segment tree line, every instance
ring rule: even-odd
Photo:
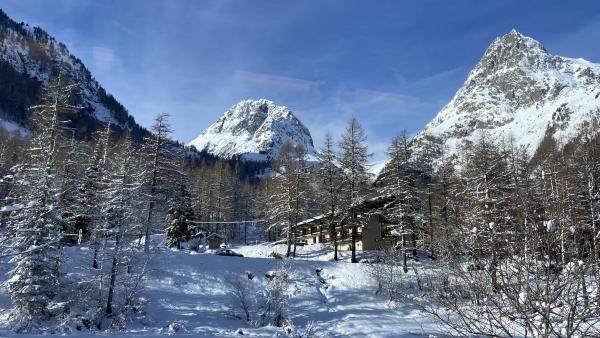
[[[356,245],[364,219],[356,217],[355,205],[374,196],[389,196],[393,201],[383,210],[373,210],[385,217],[385,233],[397,243],[374,264],[379,287],[395,300],[403,294],[402,283],[424,253],[441,271],[429,283],[435,303],[440,306],[426,309],[451,328],[462,334],[523,335],[551,336],[566,329],[566,336],[593,332],[592,318],[598,318],[600,299],[600,140],[598,119],[583,125],[578,136],[564,145],[548,135],[534,155],[509,140],[498,144],[484,133],[474,142],[466,142],[457,156],[447,156],[443,144],[426,136],[412,141],[404,131],[392,140],[388,148],[389,162],[376,180],[369,174],[367,136],[357,119],[351,118],[337,143],[329,134],[319,150],[319,162],[307,161],[306,149],[289,142],[283,145],[268,171],[261,167],[261,180],[252,179],[242,162],[205,157],[172,141],[168,114],[160,114],[143,142],[138,142],[126,133],[115,133],[110,122],[88,141],[76,138],[65,117],[76,116],[78,87],[59,76],[43,88],[39,104],[30,107],[30,134],[22,136],[0,129],[0,223],[3,233],[0,260],[11,267],[6,285],[15,306],[10,319],[17,330],[33,332],[49,321],[106,329],[124,327],[126,318],[142,311],[139,296],[149,272],[151,253],[157,245],[152,236],[165,233],[166,246],[177,248],[216,232],[229,241],[280,240],[287,245],[287,256],[296,255],[299,221],[321,214],[337,260],[339,240],[350,238],[351,262],[359,262]],[[79,257],[76,273],[66,267],[67,257]],[[265,220],[257,224],[244,221]],[[485,310],[488,316],[476,315]]]
[[[149,272],[152,254],[160,238],[153,241],[153,235],[164,234],[166,246],[177,248],[193,238],[202,239],[212,232],[220,233],[229,240],[240,240],[256,229],[221,227],[216,222],[253,219],[258,196],[255,183],[236,175],[236,167],[229,161],[217,159],[212,163],[198,162],[198,153],[184,147],[172,140],[168,114],[158,114],[151,131],[141,143],[112,123],[108,123],[88,140],[81,140],[69,126],[71,118],[77,118],[79,85],[71,83],[65,76],[59,75],[43,88],[38,104],[29,107],[30,127],[26,135],[0,130],[0,227],[3,234],[0,246],[0,263],[11,268],[5,285],[15,306],[9,318],[15,330],[22,332],[37,332],[52,322],[57,327],[120,329],[124,327],[128,317],[142,312],[139,293]]]

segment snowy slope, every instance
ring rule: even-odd
[[[240,336],[239,330],[243,331],[243,336],[268,337],[288,337],[281,328],[273,327],[256,328],[228,316],[228,310],[232,304],[231,291],[227,289],[227,281],[232,274],[246,278],[246,271],[254,273],[253,283],[259,285],[266,282],[265,273],[275,269],[279,261],[268,256],[273,250],[284,254],[286,246],[278,245],[259,244],[232,248],[246,257],[227,257],[206,253],[200,254],[159,248],[153,255],[153,268],[143,295],[147,301],[144,308],[146,315],[144,321],[129,323],[128,330],[117,335],[109,333],[87,333],[67,335],[71,337],[162,337],[169,335],[195,337],[219,337]],[[417,309],[413,304],[403,303],[394,308],[382,297],[375,295],[375,283],[365,270],[366,264],[349,264],[349,252],[341,252],[343,261],[337,262],[330,261],[333,255],[330,247],[318,245],[298,247],[298,258],[292,261],[292,282],[290,303],[287,312],[294,326],[300,330],[313,321],[320,337],[427,337],[431,334],[440,334],[436,324]],[[0,288],[0,337],[14,336],[24,338],[30,335],[15,335],[2,326],[2,308],[9,308],[10,301]],[[85,248],[69,248],[69,263],[76,267],[84,256],[88,258],[91,251]],[[176,323],[179,332],[169,332],[169,326]],[[422,274],[421,263],[412,263]],[[315,268],[321,268],[320,277],[316,273]]]
[[[563,143],[575,135],[582,123],[600,115],[600,65],[582,60],[552,55],[539,42],[514,30],[493,42],[453,98],[423,130],[415,138],[417,144],[427,136],[447,145],[449,154],[459,154],[459,148],[464,141],[474,141],[484,132],[496,141],[507,141],[514,137],[515,144],[525,146],[530,154],[534,153],[544,136],[548,133]]]
[[[227,158],[239,156],[246,160],[256,160],[260,161],[275,159],[281,146],[288,140],[295,144],[301,144],[306,150],[310,160],[315,160],[317,156],[309,130],[295,117],[289,108],[275,105],[272,101],[262,99],[258,100],[244,100],[233,106],[221,116],[217,122],[212,125],[199,136],[188,144],[195,146],[199,150],[205,150],[212,154]]]
[[[24,128],[18,124],[10,121],[5,120],[1,118],[0,119],[0,126],[5,130],[10,133],[18,133],[23,136],[27,135],[28,133],[27,129]]]
[[[369,164],[369,169],[368,171],[372,176],[374,178],[378,177],[390,161],[389,159],[384,159],[386,160],[382,160],[374,162]]]
[[[21,74],[23,82],[34,80],[43,86],[60,70],[71,83],[76,83],[80,85],[77,103],[82,109],[74,126],[86,133],[105,122],[109,121],[115,126],[122,129],[139,130],[140,128],[124,107],[102,88],[82,62],[68,50],[65,44],[59,42],[39,27],[32,27],[22,23],[16,23],[0,10],[0,64],[4,67],[11,67],[15,72]],[[3,118],[24,125],[21,114],[28,114],[28,111],[0,111]],[[22,93],[23,96],[32,94],[30,93]]]

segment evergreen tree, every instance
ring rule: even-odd
[[[176,180],[175,188],[170,201],[165,220],[165,231],[167,239],[167,246],[180,248],[180,244],[191,239],[193,228],[192,220],[194,219],[192,203],[192,197],[190,191],[190,184],[188,176],[183,167],[185,159],[181,159],[180,171],[175,174],[179,177]]]
[[[368,150],[365,143],[367,138],[364,130],[360,125],[357,119],[353,117],[348,124],[340,142],[341,154],[339,160],[344,176],[345,207],[349,210],[350,214],[352,262],[356,264],[356,245],[358,222],[354,209],[354,205],[359,202],[360,197],[366,190],[369,177],[367,163],[369,156]]]
[[[68,85],[61,76],[51,81],[45,89],[40,104],[31,108],[32,112],[32,137],[27,153],[28,161],[18,180],[18,187],[15,198],[23,206],[11,215],[10,227],[11,239],[11,246],[14,256],[11,262],[15,267],[9,272],[10,278],[6,284],[14,306],[14,311],[11,317],[18,331],[32,331],[50,317],[49,307],[60,290],[60,262],[64,223],[58,210],[61,187],[57,185],[57,175],[60,165],[57,160],[57,156],[61,141],[62,130],[59,115],[74,112],[77,108],[71,103],[78,86]]]
[[[113,155],[110,159],[110,172],[105,176],[101,192],[102,199],[101,208],[104,214],[105,228],[104,230],[110,245],[104,246],[103,259],[109,262],[110,271],[102,269],[102,273],[107,275],[108,283],[101,285],[107,285],[106,300],[104,310],[105,318],[112,321],[120,319],[114,316],[116,305],[121,316],[125,313],[132,300],[132,290],[128,284],[133,279],[137,279],[144,271],[135,271],[134,262],[137,258],[137,249],[130,245],[137,231],[135,224],[140,206],[137,197],[143,184],[143,172],[136,165],[137,159],[132,140],[128,138],[117,145]],[[108,324],[101,324],[100,326],[108,327]],[[138,266],[138,270],[144,269]]]
[[[407,261],[407,250],[412,247],[413,253],[413,257],[416,258],[416,227],[418,207],[418,197],[415,183],[416,175],[412,161],[409,140],[406,131],[403,131],[401,135],[393,138],[391,143],[387,150],[387,154],[390,159],[389,163],[381,176],[381,180],[386,184],[379,191],[384,194],[389,194],[395,197],[396,201],[395,205],[390,211],[391,217],[397,224],[395,232],[400,238],[400,243],[402,251],[403,265],[403,271],[408,272]],[[408,246],[408,239],[409,235],[412,239],[412,244]]]
[[[272,189],[269,198],[269,204],[267,210],[267,215],[270,225],[270,229],[275,229],[284,230],[286,235],[287,249],[286,257],[295,254],[296,231],[295,226],[301,220],[305,213],[306,199],[307,171],[305,159],[306,154],[301,145],[294,146],[290,142],[286,142],[281,148],[278,155],[278,159],[275,163],[273,168],[276,174],[272,181]],[[292,253],[292,244],[294,250]]]
[[[334,260],[338,261],[338,248],[337,239],[338,239],[336,223],[336,216],[340,211],[340,207],[341,201],[340,194],[342,190],[342,177],[341,172],[336,165],[338,158],[337,154],[335,153],[333,139],[329,133],[326,135],[323,147],[320,151],[320,155],[322,160],[318,173],[319,193],[319,198],[321,211],[327,216],[330,241],[332,241],[334,249]]]
[[[164,211],[168,193],[173,187],[172,177],[173,173],[178,171],[175,164],[174,157],[174,146],[170,136],[172,130],[168,120],[169,115],[165,113],[161,113],[156,118],[152,130],[152,135],[147,137],[143,146],[142,152],[142,156],[148,166],[145,185],[146,194],[148,199],[147,204],[143,235],[144,245],[144,249],[147,253],[150,248],[150,236],[154,228],[156,215]]]
[[[485,134],[476,143],[466,150],[466,160],[462,174],[465,180],[465,193],[469,200],[468,205],[464,206],[470,212],[464,223],[469,226],[472,238],[472,255],[474,268],[482,268],[487,260],[491,273],[491,284],[493,289],[497,291],[498,285],[496,272],[502,253],[506,248],[507,235],[511,228],[511,218],[509,200],[514,188],[508,163],[507,152],[488,140]]]

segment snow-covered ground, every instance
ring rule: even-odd
[[[260,245],[232,246],[236,252],[242,253],[245,257],[218,256],[211,253],[198,253],[158,248],[154,255],[154,271],[148,279],[144,293],[147,315],[144,321],[131,324],[129,331],[121,334],[127,337],[158,337],[170,334],[195,337],[232,336],[286,336],[282,329],[274,327],[255,328],[227,315],[232,299],[226,281],[233,273],[245,277],[247,271],[254,273],[257,279],[264,280],[265,273],[276,268],[280,261],[269,256],[274,251],[285,254],[285,246]],[[344,260],[350,257],[348,252],[342,252],[342,262],[332,262],[332,250],[324,245],[298,247],[297,252],[298,257],[292,261],[292,294],[288,310],[289,318],[298,330],[313,321],[321,337],[427,337],[440,334],[439,328],[413,305],[398,305],[391,307],[386,300],[375,295],[375,287],[366,270],[366,264],[351,264]],[[10,302],[6,294],[0,292],[0,307],[9,308]],[[0,338],[10,334],[8,330],[0,328]],[[169,330],[169,325],[179,327],[178,333]],[[321,269],[320,278],[317,274],[317,269]]]

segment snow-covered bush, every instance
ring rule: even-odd
[[[231,302],[232,302],[229,313],[230,316],[240,319],[246,322],[252,322],[256,309],[256,303],[257,301],[256,296],[257,286],[253,279],[253,274],[246,271],[246,276],[241,276],[237,274],[230,274],[226,280],[231,296]]]
[[[289,259],[282,259],[276,269],[271,273],[271,277],[265,281],[263,289],[258,293],[259,311],[259,316],[257,324],[260,326],[271,325],[281,327],[286,323],[287,315],[287,307],[290,295],[291,280],[290,279],[292,271]]]
[[[367,270],[377,284],[376,295],[384,295],[391,302],[397,301],[400,298],[404,272],[403,271],[403,267],[401,254],[393,250],[386,250],[378,253],[375,259],[367,265]]]

